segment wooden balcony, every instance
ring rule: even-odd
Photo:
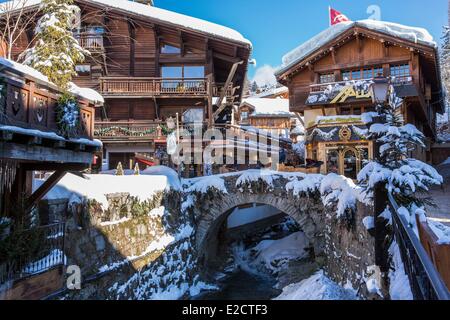
[[[103,34],[91,33],[78,33],[73,36],[78,40],[78,41],[81,47],[91,52],[103,52],[104,50]]]
[[[140,77],[106,77],[101,79],[101,94],[106,97],[171,97],[206,97],[208,94],[208,81],[204,78],[177,78],[169,79]]]
[[[95,138],[99,139],[105,142],[119,142],[123,141],[134,142],[143,142],[156,139],[160,140],[164,140],[167,133],[167,128],[165,123],[156,121],[122,121],[118,122],[104,121],[96,121],[95,124],[94,134]]]
[[[314,84],[310,86],[310,92],[313,93],[318,93],[323,92],[330,88],[330,86],[332,87],[336,87],[341,86],[343,87],[353,82],[359,82],[359,81],[368,83],[374,79],[361,79],[359,80],[342,81],[329,83],[319,84]],[[414,83],[413,81],[413,77],[411,76],[396,76],[398,77],[393,77],[391,81],[395,85],[410,85]]]

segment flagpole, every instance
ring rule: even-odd
[[[331,7],[329,4],[328,8],[329,14],[328,12],[329,20],[329,27],[331,27]]]

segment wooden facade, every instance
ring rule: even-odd
[[[435,141],[435,130],[436,114],[442,112],[441,94],[442,90],[440,80],[436,48],[418,41],[414,42],[356,25],[337,35],[328,42],[277,73],[278,81],[289,88],[290,111],[303,115],[307,134],[307,157],[324,163],[321,168],[322,173],[335,172],[342,174],[349,173],[354,178],[364,159],[372,156],[371,146],[362,133],[366,129],[361,121],[360,114],[375,110],[368,90],[371,79],[377,76],[391,77],[396,93],[404,100],[401,110],[406,122],[413,124],[427,136],[427,147],[417,149],[411,156],[426,161],[431,161],[430,145]],[[335,91],[329,99],[324,97]]]
[[[241,100],[251,47],[249,44],[178,25],[176,20],[172,23],[94,1],[75,0],[75,2],[81,9],[81,14],[74,32],[81,46],[90,51],[92,55],[77,67],[78,76],[73,80],[77,85],[94,89],[100,92],[105,98],[105,105],[96,109],[94,135],[104,142],[105,167],[115,167],[117,163],[108,163],[109,153],[125,153],[144,152],[151,156],[155,150],[155,142],[160,143],[165,137],[158,137],[156,142],[153,134],[144,134],[142,141],[137,142],[130,138],[144,126],[152,128],[162,124],[166,119],[178,117],[180,125],[188,121],[183,115],[187,110],[196,109],[204,122],[211,126],[217,123],[229,122],[231,118],[231,105]],[[28,42],[25,33],[13,52],[16,58],[26,47]],[[118,135],[111,137],[112,131]],[[105,136],[105,131],[110,133]]]

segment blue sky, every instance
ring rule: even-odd
[[[377,5],[381,10],[381,20],[390,21],[412,26],[419,26],[428,29],[437,41],[441,40],[442,26],[448,24],[448,0],[442,0],[228,0],[224,1],[214,0],[155,0],[156,6],[218,23],[235,29],[241,33],[253,43],[253,56],[257,61],[257,66],[249,68],[249,77],[253,78],[257,69],[265,65],[278,66],[283,55],[311,37],[328,27],[328,5],[343,13],[353,20],[365,19],[369,17],[367,10],[370,5]],[[258,74],[260,75],[271,69],[266,67]]]

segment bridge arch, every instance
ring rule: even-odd
[[[217,236],[221,228],[229,216],[235,208],[248,204],[254,203],[272,206],[285,214],[295,220],[308,238],[313,246],[316,254],[320,253],[324,250],[325,218],[323,205],[319,197],[317,198],[305,196],[298,197],[293,195],[292,192],[286,190],[286,184],[290,181],[282,176],[271,182],[270,186],[265,183],[263,179],[253,182],[245,186],[236,186],[237,176],[222,176],[228,193],[221,193],[217,190],[216,194],[210,194],[197,200],[197,204],[194,209],[194,214],[197,228],[195,241],[201,263],[205,265],[217,255]]]

